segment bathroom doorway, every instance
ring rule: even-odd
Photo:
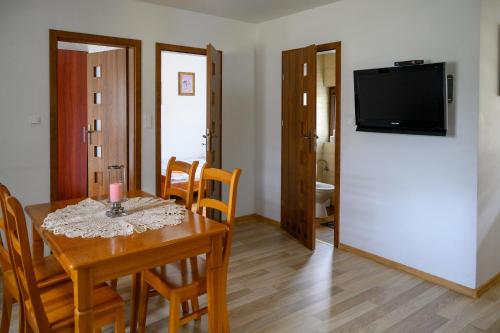
[[[337,53],[335,49],[331,49],[324,51],[318,51],[316,57],[316,133],[317,137],[316,144],[316,171],[315,194],[315,211],[314,222],[316,230],[316,239],[333,245],[336,231],[336,179],[335,175],[337,167],[336,159],[336,142],[337,106],[336,57]]]
[[[341,90],[341,42],[319,45],[312,45],[302,48],[282,51],[282,142],[281,185],[281,228],[308,248],[314,251],[319,227],[324,227],[320,240],[326,241],[338,248],[340,227],[339,213],[340,193],[340,112]],[[317,101],[324,104],[317,115]],[[321,89],[321,98],[317,96],[316,90]],[[324,83],[324,76],[328,76],[329,82]]]

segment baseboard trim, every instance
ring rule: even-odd
[[[481,297],[482,295],[495,286],[500,282],[500,272],[499,272],[485,283],[478,288],[476,290],[477,298]]]
[[[235,223],[241,223],[251,221],[255,221],[262,222],[273,225],[274,226],[280,226],[280,222],[266,217],[259,214],[248,214],[250,215],[246,215],[240,216],[235,218]]]
[[[472,298],[479,298],[478,290],[470,288],[434,275],[425,272],[399,263],[354,247],[340,243],[339,249],[352,253],[371,260],[388,267],[402,271],[413,275],[423,280],[431,282]]]
[[[263,222],[270,224],[274,226],[280,227],[280,224],[282,224],[278,221],[258,214],[256,214],[256,218]]]
[[[257,214],[247,214],[249,215],[244,215],[236,217],[235,216],[234,222],[236,223],[240,223],[249,221],[253,221],[259,218]]]

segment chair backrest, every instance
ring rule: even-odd
[[[230,255],[233,229],[233,222],[234,222],[239,179],[242,171],[238,168],[231,172],[225,170],[214,168],[207,168],[205,163],[202,168],[198,196],[198,202],[197,213],[202,214],[204,208],[217,210],[226,215],[226,220],[224,223],[230,228],[224,242],[224,265],[227,267]],[[208,183],[213,181],[228,185],[228,202],[226,203],[220,200],[206,197],[206,191]]]
[[[163,195],[164,199],[169,199],[171,195],[176,196],[182,198],[185,202],[186,208],[190,210],[192,206],[193,198],[194,186],[196,170],[198,166],[199,162],[195,160],[192,164],[182,161],[177,161],[175,157],[171,157],[168,162],[167,167]],[[173,187],[171,178],[174,171],[178,172],[182,172],[188,175],[188,179],[187,190],[177,187]]]
[[[40,332],[50,332],[50,325],[42,303],[35,276],[26,222],[22,206],[16,198],[10,196],[6,198],[7,210],[6,227],[7,235],[7,239],[12,260],[13,269],[21,296],[26,306],[26,315],[34,330]]]
[[[6,186],[0,183],[0,208],[2,214],[0,218],[0,233],[4,234],[0,236],[0,263],[3,273],[12,269],[11,259],[8,248],[6,230],[5,224],[6,224],[7,209],[6,204],[6,197],[10,196],[10,192]]]

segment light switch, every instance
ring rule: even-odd
[[[34,114],[30,116],[30,120],[31,124],[35,124],[37,125],[41,124],[41,116],[37,114]]]

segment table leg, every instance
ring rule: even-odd
[[[130,329],[130,333],[136,333],[137,331],[137,325],[139,306],[141,281],[141,277],[140,273],[137,273],[132,275],[132,285],[131,306]]]
[[[227,309],[226,288],[226,281],[227,277],[223,265],[223,257],[222,236],[212,237],[211,252],[207,254],[207,288],[208,308],[209,332],[216,333],[229,332],[229,325]]]
[[[33,260],[36,261],[41,260],[44,256],[44,243],[40,235],[34,225],[32,225],[32,233],[33,245],[32,243]]]
[[[73,279],[74,285],[74,293],[75,315],[75,332],[82,333],[92,333],[93,319],[93,283],[91,273],[87,270],[75,270]]]

